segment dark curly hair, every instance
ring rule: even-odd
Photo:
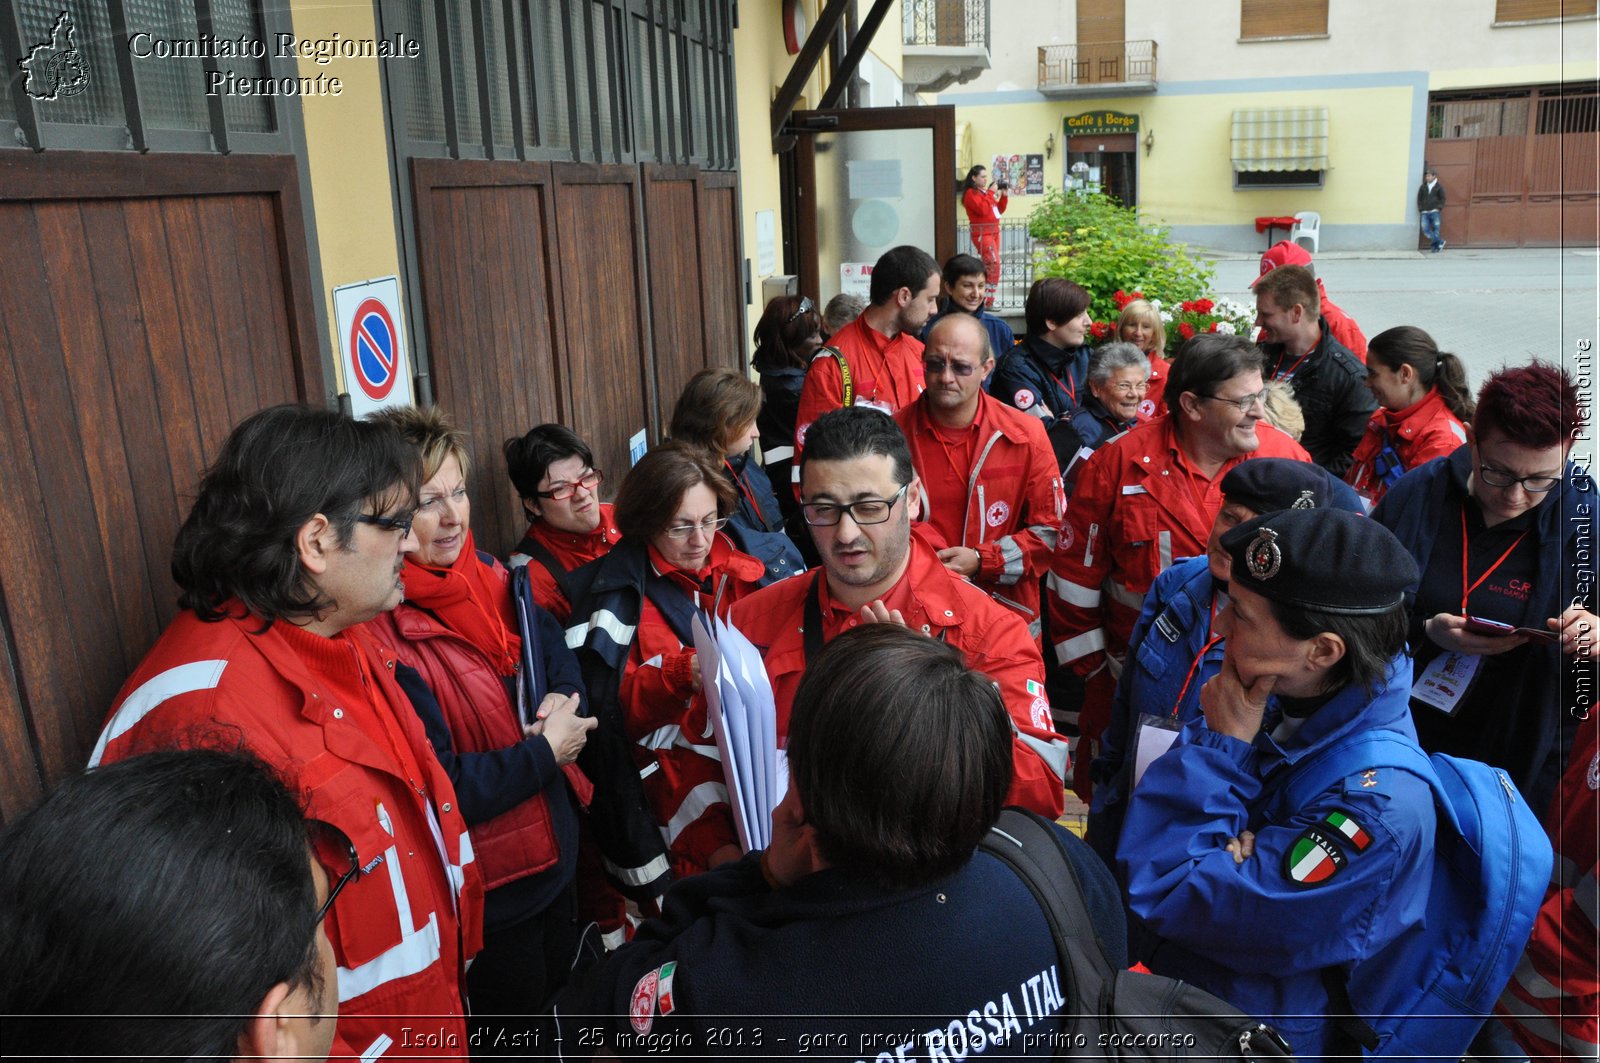
[[[215,463],[205,472],[194,504],[177,535],[173,549],[171,572],[181,590],[178,603],[208,621],[222,620],[233,598],[269,625],[280,618],[316,616],[335,606],[303,573],[295,545],[296,532],[317,513],[329,518],[341,545],[349,544],[357,516],[367,507],[379,514],[412,507],[420,485],[419,453],[393,427],[305,405],[285,404],[254,413],[233,429]]]

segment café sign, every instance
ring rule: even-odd
[[[1066,136],[1093,135],[1107,135],[1137,133],[1139,120],[1138,116],[1110,110],[1098,110],[1073,116],[1067,116],[1064,120],[1064,132]]]

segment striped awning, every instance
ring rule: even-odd
[[[1327,170],[1328,110],[1324,107],[1234,110],[1232,118],[1231,156],[1235,172],[1260,171]]]

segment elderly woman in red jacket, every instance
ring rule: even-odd
[[[574,763],[596,721],[577,714],[583,696],[577,661],[565,645],[561,625],[526,596],[515,601],[507,569],[474,547],[466,482],[470,465],[463,434],[436,407],[387,409],[375,417],[396,426],[421,452],[424,480],[412,526],[419,547],[404,556],[402,605],[370,622],[376,637],[421,674],[437,699],[437,709],[419,708],[432,745],[453,783],[486,883],[484,946],[466,976],[472,1009],[477,1015],[534,1014],[564,982],[578,943],[572,887],[578,839],[577,804],[586,802],[593,789]]]
[[[972,243],[985,267],[989,289],[985,304],[992,306],[994,296],[1000,277],[1000,232],[999,219],[1008,207],[1008,187],[1004,182],[992,188],[987,170],[983,165],[972,166],[962,184],[962,203],[968,218]]]

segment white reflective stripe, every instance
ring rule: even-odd
[[[428,923],[422,929],[402,937],[401,941],[372,960],[353,968],[338,967],[337,972],[339,1001],[342,1005],[386,984],[421,972],[440,960],[440,936],[436,913],[430,913]]]
[[[1550,883],[1557,888],[1566,888],[1574,884],[1581,873],[1575,862],[1570,858],[1557,853],[1553,864]]]
[[[519,553],[512,553],[507,560],[507,567],[513,570],[520,567],[525,567],[532,560],[530,555]]]
[[[1595,1059],[1600,1046],[1595,1043],[1583,1040],[1564,1029],[1558,1020],[1540,1011],[1533,1005],[1508,992],[1500,998],[1499,1005],[1516,1017],[1509,1022],[1547,1043],[1559,1046],[1581,1058]]]
[[[1024,573],[1024,554],[1011,535],[998,540],[1003,566],[997,578],[999,583],[1008,585],[1017,583]]]
[[[606,633],[613,642],[620,646],[631,645],[636,627],[623,623],[612,611],[603,609],[595,612],[586,623],[581,623],[570,626],[566,633],[566,642],[569,648],[575,649],[582,645],[590,631],[597,629]]]
[[[664,657],[662,654],[658,654],[642,663],[641,667],[653,667],[659,669],[661,668]]]
[[[1160,572],[1170,568],[1173,562],[1171,531],[1162,530],[1157,535],[1159,564]]]
[[[1042,543],[1046,545],[1050,552],[1054,553],[1057,547],[1059,537],[1057,527],[1049,525],[1031,525],[1026,529],[1035,535]]]
[[[1042,634],[1042,618],[1037,617],[1028,623],[1028,628],[1030,636],[1036,641],[1040,639]]]
[[[163,671],[145,682],[128,696],[102,730],[87,765],[92,768],[99,764],[109,743],[131,730],[146,716],[172,697],[191,692],[216,688],[228,663],[224,658],[191,662]]]
[[[1065,665],[1080,658],[1105,648],[1105,633],[1103,628],[1097,628],[1090,631],[1057,643],[1056,648],[1058,663]]]
[[[770,465],[778,462],[792,459],[795,452],[793,446],[781,446],[766,450],[764,455],[765,459],[764,464]]]
[[[370,1063],[384,1055],[393,1044],[393,1039],[386,1034],[380,1034],[360,1055],[361,1063]]]
[[[602,860],[606,870],[620,881],[630,886],[642,886],[659,878],[669,870],[669,863],[665,855],[661,854],[653,858],[643,866],[636,868],[623,868],[602,855]]]
[[[415,925],[396,845],[385,850],[385,861],[396,908],[397,919],[403,936],[412,936],[415,932]]]
[[[1561,990],[1550,982],[1534,968],[1529,954],[1524,953],[1513,975],[1513,981],[1522,987],[1528,996],[1538,999],[1553,999],[1563,995]]]
[[[1013,720],[1013,735],[1041,758],[1059,780],[1064,780],[1069,766],[1069,744],[1064,738],[1045,739],[1020,731]]]
[[[1112,580],[1108,579],[1103,587],[1112,600],[1122,605],[1135,610],[1142,610],[1145,597]]]
[[[1146,488],[1141,485],[1126,485],[1121,488],[1121,494],[1125,496],[1148,493]]]
[[[797,461],[791,466],[791,483],[796,486],[799,486],[801,481],[801,464]]]
[[[728,803],[729,799],[726,786],[721,782],[708,781],[695,786],[685,797],[666,825],[661,828],[663,839],[670,846],[679,834],[708,808],[717,803]]]
[[[685,738],[680,725],[665,725],[645,735],[636,742],[639,746],[652,750],[661,750],[671,748],[691,750],[701,755],[720,762],[721,758],[720,751],[716,745],[701,745],[692,743]]]
[[[1578,909],[1587,916],[1592,927],[1600,927],[1600,883],[1597,882],[1593,868],[1573,886],[1575,899]]]
[[[1099,589],[1086,587],[1063,578],[1052,572],[1047,576],[1047,583],[1051,592],[1068,604],[1087,609],[1099,608],[1103,595]]]

